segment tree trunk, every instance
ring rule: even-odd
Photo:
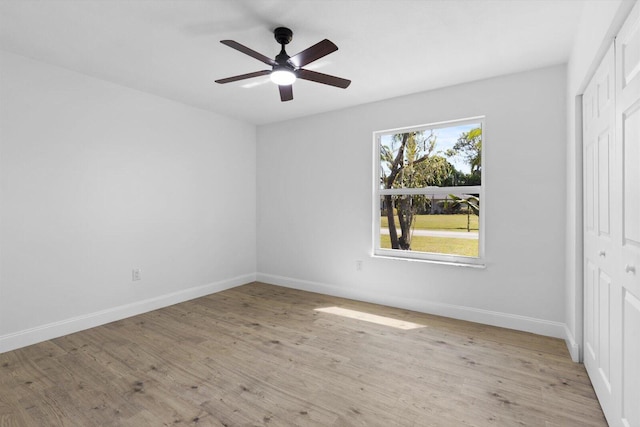
[[[385,195],[384,197],[387,215],[388,223],[388,227],[391,244],[392,249],[400,249],[394,215],[393,214],[393,201],[391,195]]]
[[[412,196],[399,196],[397,210],[401,231],[401,235],[398,242],[400,249],[406,250],[410,250],[411,242],[411,227],[413,216],[412,208],[411,204],[412,200]]]

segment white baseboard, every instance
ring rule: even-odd
[[[0,336],[0,353],[5,352],[133,316],[246,284],[255,281],[302,290],[391,306],[463,320],[539,334],[564,339],[573,361],[580,362],[580,347],[576,342],[572,333],[564,323],[468,307],[412,299],[385,294],[372,295],[362,290],[343,288],[333,285],[261,273],[244,275],[205,285],[195,287],[124,305],[31,328]]]
[[[101,325],[186,301],[218,292],[252,282],[256,280],[256,274],[248,274],[208,284],[194,287],[164,295],[87,314],[31,328],[0,336],[0,353],[8,351]]]
[[[581,357],[579,344],[577,343],[573,334],[570,330],[566,324],[565,327],[565,333],[564,338],[568,349],[570,354],[573,361],[578,363],[582,362]]]
[[[362,290],[350,288],[344,288],[333,285],[261,273],[257,273],[257,281],[291,288],[373,303],[396,307],[431,314],[527,332],[558,338],[566,339],[566,333],[567,329],[564,323],[487,310],[395,296],[388,294],[372,294]]]

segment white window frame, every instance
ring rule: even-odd
[[[415,126],[377,131],[373,133],[374,154],[373,159],[373,188],[372,219],[373,247],[372,256],[405,260],[423,261],[477,267],[484,267],[485,253],[484,249],[485,233],[485,221],[486,201],[484,197],[485,177],[484,165],[486,157],[486,147],[484,143],[486,135],[486,125],[484,116],[426,124]],[[444,128],[474,123],[479,123],[482,128],[483,143],[482,148],[481,163],[482,175],[481,186],[434,187],[395,189],[388,189],[380,188],[381,173],[380,156],[380,141],[382,136]],[[433,253],[380,248],[380,232],[381,226],[380,203],[381,197],[385,195],[443,195],[453,194],[479,194],[480,201],[478,244],[478,257],[473,257],[450,254]]]

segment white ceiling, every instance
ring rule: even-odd
[[[606,0],[272,0],[265,1],[235,0],[83,0],[36,1],[24,0],[0,0],[0,49],[68,68],[89,75],[257,124],[269,123],[480,79],[567,62],[584,1]],[[260,62],[218,42],[223,39],[232,39],[272,58],[280,51],[271,33],[276,26],[288,26],[295,35],[286,52],[292,55],[325,38],[335,42],[339,50],[305,67],[352,80],[351,86],[345,90],[306,81],[295,82],[293,101],[281,103],[276,86],[265,77],[222,85],[213,82],[217,79],[269,68]]]

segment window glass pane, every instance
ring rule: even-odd
[[[467,123],[409,132],[380,135],[379,141],[380,163],[380,189],[421,188],[431,186],[444,187],[481,185],[482,164],[481,160],[482,138],[482,123]]]
[[[450,194],[396,195],[384,195],[380,197],[380,248],[415,252],[432,253],[471,257],[479,257],[479,217],[480,199],[478,194],[464,194],[457,191]]]

